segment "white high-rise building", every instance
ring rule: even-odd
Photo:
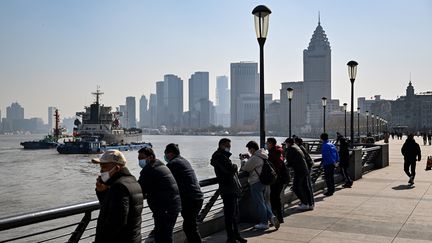
[[[150,126],[150,119],[148,109],[148,101],[145,95],[142,95],[140,99],[140,105],[139,109],[140,113],[140,121],[139,119],[140,126],[141,128],[145,128]]]
[[[228,77],[226,76],[217,76],[216,79],[216,125],[220,125],[224,127],[229,127],[230,125],[230,92],[228,84]]]
[[[54,128],[55,124],[55,119],[54,114],[55,116],[55,110],[58,108],[54,107],[48,107],[48,127],[50,130]]]

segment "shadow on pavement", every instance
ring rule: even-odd
[[[407,190],[415,188],[415,186],[411,185],[401,184],[403,185],[399,185],[391,188],[394,190]]]

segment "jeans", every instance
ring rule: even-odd
[[[178,216],[178,212],[171,212],[166,211],[162,212],[154,212],[153,214],[155,226],[154,227],[155,235],[154,233],[154,238],[156,243],[172,243],[173,241],[173,229],[176,222]]]
[[[239,207],[238,202],[238,195],[234,193],[230,193],[226,194],[222,194],[222,198],[224,206],[224,213],[225,227],[227,235],[228,240],[233,240],[239,236],[240,236],[238,228]]]
[[[197,224],[197,218],[201,209],[203,203],[203,199],[198,199],[200,200],[195,200],[189,201],[182,203],[182,209],[181,214],[184,220],[183,223],[183,230],[189,243],[200,243],[202,242],[201,238]]]
[[[268,221],[274,216],[271,209],[270,205],[266,202],[265,197],[265,193],[267,186],[262,184],[261,182],[257,182],[249,186],[250,187],[251,195],[256,205],[257,211],[260,219],[260,223],[263,224],[268,224]]]
[[[412,177],[411,176],[414,178],[416,174],[416,160],[412,161],[404,160],[404,170],[408,177]],[[411,166],[411,174],[409,170],[410,169]]]
[[[283,223],[283,208],[282,208],[280,195],[284,187],[284,184],[281,182],[277,181],[277,182],[270,186],[270,199],[271,207],[279,222]]]
[[[335,190],[334,177],[334,171],[335,167],[334,164],[329,164],[331,165],[324,165],[323,167],[324,171],[324,175],[327,188],[327,193],[332,194],[333,194]]]

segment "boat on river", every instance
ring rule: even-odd
[[[145,142],[132,143],[128,144],[113,144],[107,145],[105,141],[100,141],[98,136],[88,137],[80,138],[73,140],[66,141],[62,144],[57,147],[57,151],[61,154],[99,154],[111,149],[116,149],[122,151],[129,151],[138,150],[142,148],[147,147],[152,148],[152,144]]]

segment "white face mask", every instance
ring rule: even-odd
[[[110,174],[115,168],[114,166],[110,171],[104,172],[102,172],[100,176],[102,181],[105,183],[110,179]]]
[[[227,146],[224,150],[226,151],[224,152],[230,152],[230,148],[228,147]]]

